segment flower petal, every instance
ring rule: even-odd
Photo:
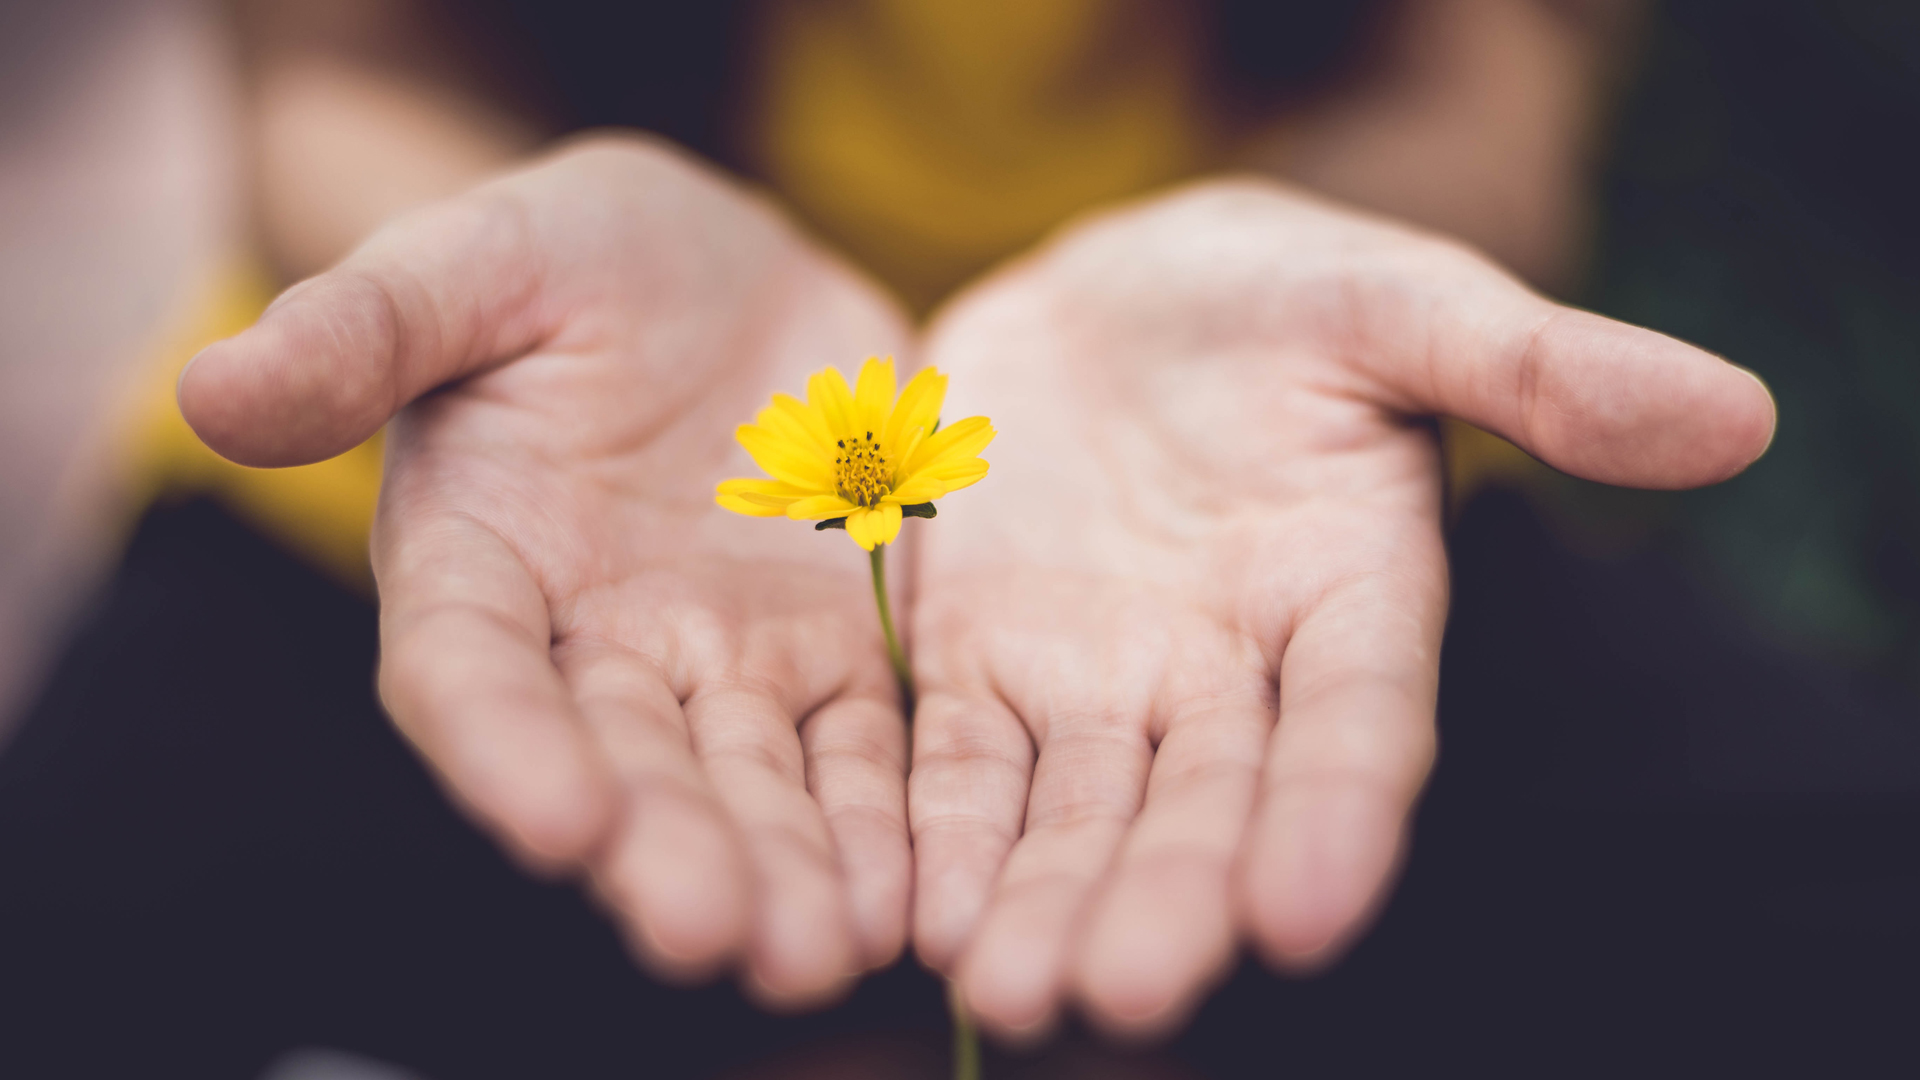
[[[788,394],[778,393],[773,396],[773,405],[797,419],[812,432],[822,448],[829,456],[833,456],[837,437],[828,418],[821,408]]]
[[[947,377],[933,368],[925,368],[916,374],[901,392],[882,433],[883,444],[890,456],[899,461],[906,461],[913,448],[905,445],[912,437],[915,430],[930,430],[938,418],[947,387]]]
[[[834,489],[833,465],[807,444],[800,443],[757,425],[740,425],[736,430],[736,439],[768,474],[777,479],[817,492],[828,492]]]
[[[906,475],[911,476],[923,470],[946,462],[975,456],[991,442],[996,433],[987,418],[975,416],[964,419],[942,429],[925,440],[904,467]]]
[[[900,532],[903,516],[901,506],[896,503],[883,503],[868,512],[866,516],[866,532],[875,544],[887,544],[893,542]]]
[[[948,486],[943,479],[924,471],[908,480],[885,497],[886,501],[902,505],[912,505],[932,501],[944,495],[948,490]]]
[[[715,501],[718,506],[726,510],[747,516],[772,518],[784,516],[784,511],[774,508],[759,506],[736,496],[725,494],[716,494]]]
[[[785,507],[786,516],[794,520],[823,520],[850,515],[853,510],[858,509],[857,505],[837,495],[812,495],[792,502]]]
[[[860,436],[870,431],[877,439],[882,433],[894,401],[896,382],[892,358],[869,357],[864,363],[855,390],[855,414],[859,425],[851,433]]]
[[[715,501],[722,508],[748,516],[771,517],[784,515],[786,507],[804,494],[801,490],[776,480],[752,479],[731,479],[720,482],[716,489]]]
[[[873,538],[870,529],[875,517],[875,512],[866,508],[856,508],[847,515],[846,530],[851,538],[865,550],[872,551],[876,542]]]
[[[909,484],[920,481],[923,477],[941,482],[947,494],[970,486],[986,476],[989,469],[989,462],[979,458],[967,458],[939,465],[915,475]]]
[[[914,454],[926,437],[927,428],[916,428],[907,433],[903,443],[887,451],[889,457],[895,464],[894,481],[896,485],[907,477],[907,473],[904,467],[907,462],[911,461]]]
[[[836,368],[829,367],[809,377],[808,384],[808,403],[820,411],[835,441],[849,437],[854,431],[857,421],[853,395],[844,378]]]
[[[717,493],[741,497],[759,505],[784,507],[795,500],[815,494],[812,490],[776,480],[757,478],[740,478],[722,481],[717,487]]]
[[[820,411],[788,394],[774,394],[772,404],[758,413],[755,419],[756,424],[801,444],[808,445],[830,458],[834,457],[835,438]]]

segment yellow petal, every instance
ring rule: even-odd
[[[847,438],[854,431],[857,421],[853,395],[841,373],[836,368],[830,367],[811,376],[808,381],[808,403],[820,411],[835,441]]]
[[[715,501],[718,506],[729,511],[747,516],[764,517],[784,517],[784,510],[757,505],[738,496],[723,494],[716,494]]]
[[[805,493],[793,486],[775,480],[753,479],[728,479],[717,485],[715,500],[718,505],[733,512],[750,516],[772,517],[785,515],[785,507]]]
[[[903,519],[902,508],[898,503],[882,503],[867,513],[867,533],[875,544],[888,544],[896,539],[900,531]]]
[[[865,550],[872,551],[876,542],[869,531],[875,517],[875,512],[865,508],[858,507],[849,513],[846,523],[846,530],[851,538]]]
[[[792,502],[785,507],[785,514],[793,520],[823,520],[845,516],[857,509],[857,505],[837,495],[813,495]]]
[[[987,475],[990,463],[978,458],[966,458],[957,461],[949,462],[916,474],[910,483],[917,482],[923,478],[936,480],[944,485],[947,494],[972,485]]]
[[[986,417],[969,417],[944,428],[926,439],[906,463],[904,473],[909,476],[917,475],[920,471],[948,462],[975,456],[989,444],[996,434]]]
[[[927,428],[916,428],[908,432],[903,444],[887,451],[890,460],[895,463],[894,480],[895,487],[907,476],[905,465],[913,456],[926,437]]]
[[[774,394],[772,405],[760,411],[754,420],[757,424],[798,443],[808,446],[832,458],[836,440],[819,411],[787,394]]]
[[[870,432],[878,439],[884,430],[889,412],[893,405],[896,387],[894,367],[891,357],[884,358],[872,357],[867,359],[860,373],[855,391],[855,407],[859,425],[851,434],[860,435]]]
[[[915,505],[935,500],[945,494],[948,489],[944,480],[923,472],[916,475],[887,496],[885,500],[904,505]]]
[[[777,479],[817,492],[825,492],[834,490],[834,475],[831,460],[821,456],[821,452],[804,443],[799,443],[757,425],[741,425],[736,430],[736,439],[768,474]]]
[[[768,507],[782,511],[795,500],[814,494],[809,490],[777,480],[759,479],[729,479],[717,485],[716,494],[728,496],[761,507]]]
[[[923,431],[931,429],[939,415],[947,385],[947,377],[932,368],[925,368],[915,375],[901,392],[882,433],[883,445],[894,460],[905,461],[912,449],[904,444],[911,440],[916,429]]]

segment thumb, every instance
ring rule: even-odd
[[[1502,435],[1552,466],[1586,479],[1632,487],[1678,489],[1714,483],[1737,474],[1763,454],[1771,441],[1777,417],[1771,394],[1755,374],[1671,337],[1547,301],[1479,257],[1458,253],[1462,264],[1417,286],[1404,282],[1366,294],[1354,310],[1364,339],[1361,362],[1412,410],[1448,414]]]
[[[537,306],[543,266],[525,209],[510,188],[493,187],[418,211],[384,227],[338,266],[291,288],[248,331],[204,349],[182,373],[177,392],[182,415],[213,450],[240,464],[263,467],[305,464],[344,452],[373,435],[397,410],[435,387],[510,359],[535,345],[545,334]]]

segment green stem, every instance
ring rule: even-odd
[[[916,695],[912,674],[893,622],[887,593],[884,557],[885,545],[875,545],[870,554],[874,592],[891,664],[904,698],[905,713],[910,724]]]
[[[911,669],[893,622],[886,586],[884,553],[886,545],[876,545],[870,554],[874,593],[890,661],[903,697],[904,712],[910,734],[916,695]],[[979,1038],[966,1013],[958,989],[949,984],[948,995],[953,1028],[953,1064],[955,1080],[980,1080],[981,1072]]]
[[[948,998],[953,1029],[953,1072],[955,1080],[980,1080],[981,1075],[980,1046],[978,1036],[968,1016],[958,988],[949,983]]]

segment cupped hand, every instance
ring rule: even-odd
[[[1149,1034],[1177,1023],[1248,938],[1273,963],[1298,970],[1329,962],[1357,935],[1395,874],[1413,805],[1434,759],[1438,657],[1448,594],[1439,456],[1430,415],[1447,413],[1501,434],[1561,470],[1608,483],[1667,488],[1707,484],[1736,474],[1763,451],[1773,430],[1772,400],[1754,377],[1684,343],[1548,302],[1465,248],[1250,179],[1201,185],[1088,222],[959,300],[934,325],[924,353],[951,376],[949,409],[994,417],[993,477],[920,533],[912,630],[920,695],[909,800],[916,855],[915,943],[923,958],[953,975],[984,1028],[1011,1037],[1044,1030],[1070,999],[1112,1031]]]
[[[822,363],[900,349],[909,329],[883,297],[809,244],[768,208],[665,146],[610,136],[390,224],[336,268],[289,290],[251,330],[198,356],[180,382],[182,411],[211,447],[246,465],[312,462],[351,447],[393,417],[372,554],[382,603],[380,693],[397,724],[469,810],[532,864],[585,873],[643,958],[663,974],[697,977],[734,964],[753,993],[774,1004],[810,1004],[834,995],[861,970],[891,961],[905,941],[910,876],[902,718],[861,561],[841,536],[815,536],[804,524],[743,520],[714,507],[713,483],[751,467],[732,434],[778,388],[793,388]]]

